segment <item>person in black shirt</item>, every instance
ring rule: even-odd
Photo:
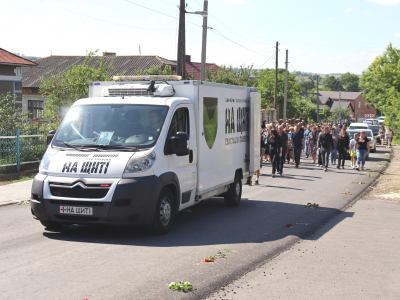
[[[278,170],[278,174],[282,175],[283,171],[284,161],[285,163],[285,157],[288,153],[289,146],[288,141],[288,136],[283,130],[283,126],[281,125],[279,126],[278,127],[278,133],[281,140],[282,152],[282,156],[279,157]]]
[[[346,132],[346,127],[343,127],[340,135],[338,141],[337,149],[339,154],[338,159],[338,163],[337,168],[340,169],[340,166],[342,160],[342,169],[344,169],[345,159],[347,152],[347,151],[349,148],[350,142],[349,137]]]
[[[268,142],[270,146],[270,154],[272,166],[272,175],[271,175],[274,179],[277,168],[279,172],[279,166],[278,166],[280,158],[282,157],[283,153],[282,149],[281,140],[276,130],[275,129],[271,130],[271,134],[270,138]]]
[[[365,158],[369,155],[370,151],[370,145],[369,140],[366,136],[365,131],[361,131],[360,133],[360,137],[356,140],[355,149],[356,147],[357,160],[357,164],[356,171],[360,170],[360,162],[361,164],[361,170],[364,170],[365,160]]]
[[[321,152],[322,160],[322,164],[324,167],[324,171],[327,172],[329,161],[330,151],[334,152],[334,146],[332,136],[329,132],[329,127],[325,126],[325,132],[320,135],[319,140],[319,151]]]
[[[304,134],[300,131],[300,127],[298,125],[295,127],[295,131],[291,136],[291,141],[293,145],[293,150],[295,159],[296,167],[297,169],[300,163],[300,159],[301,151],[304,147]]]

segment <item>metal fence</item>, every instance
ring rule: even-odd
[[[32,128],[28,129],[18,129],[14,131],[0,130],[0,174],[19,172],[23,170],[31,169],[38,165],[47,147],[45,135],[39,133],[37,128]]]

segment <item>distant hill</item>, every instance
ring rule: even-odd
[[[31,60],[29,61],[34,61],[41,58],[42,57],[31,56],[27,56],[24,54],[21,55],[20,53],[12,53],[26,59]]]

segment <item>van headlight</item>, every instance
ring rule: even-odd
[[[51,160],[52,156],[49,154],[47,150],[46,151],[44,155],[39,166],[39,171],[47,171],[49,167]]]
[[[130,159],[125,169],[124,173],[132,173],[143,172],[149,170],[153,165],[156,159],[156,155],[153,151],[148,154],[144,156],[140,157],[134,157]]]

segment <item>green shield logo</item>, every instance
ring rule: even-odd
[[[218,98],[214,98],[204,97],[203,100],[203,124],[204,134],[206,141],[207,145],[211,150],[213,146],[214,145],[217,133],[218,125]]]

